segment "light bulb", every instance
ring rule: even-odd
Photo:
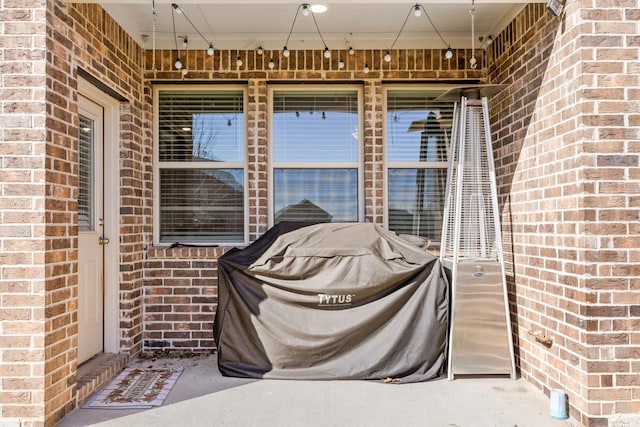
[[[365,64],[363,71],[366,75],[367,72],[368,74],[370,70],[368,64]]]
[[[185,36],[183,40],[183,47],[186,49],[188,46],[188,38]]]
[[[182,61],[181,63],[180,59],[176,59],[175,63],[174,64],[175,68],[178,69],[178,70],[182,68]]]
[[[384,61],[386,62],[390,62],[391,60],[391,56],[389,51],[388,50],[384,56]]]
[[[307,4],[304,4],[302,10],[303,17],[304,16],[309,16],[310,12],[309,8]]]
[[[418,17],[421,16],[422,12],[421,8],[419,4],[416,4],[414,7],[413,14],[414,12],[414,16]]]
[[[282,54],[284,57],[288,58],[290,56],[290,52],[287,47],[286,45],[283,49]]]
[[[188,72],[187,68],[183,68],[181,71],[182,75],[185,76],[186,76]]]
[[[452,47],[448,47],[445,53],[445,58],[447,59],[451,59],[453,56],[453,52],[451,48]]]
[[[238,56],[236,62],[237,66],[240,67],[243,65],[243,62],[240,56]]]
[[[325,58],[329,58],[331,57],[331,53],[328,47],[325,46],[324,52],[323,54]]]
[[[349,47],[349,51],[348,51],[350,55],[354,55],[355,54],[355,50],[351,47]]]
[[[258,55],[262,55],[263,54],[263,50],[262,46],[258,46],[258,47],[256,51],[256,52]]]
[[[182,14],[182,10],[177,4],[173,4],[172,6],[176,13],[178,14]]]
[[[207,48],[207,53],[210,57],[211,56],[214,54],[214,48],[212,43],[209,43],[208,50]]]
[[[273,59],[270,59],[269,64],[268,62],[268,66],[271,70],[272,69],[275,67],[275,63]]]
[[[339,69],[343,69],[345,66],[345,64],[343,60],[341,59],[339,59],[338,66]]]
[[[493,39],[491,35],[488,35],[486,39],[486,44],[487,46],[492,44],[493,43]]]

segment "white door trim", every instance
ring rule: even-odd
[[[78,93],[98,104],[104,108],[104,154],[103,159],[104,169],[104,236],[111,241],[104,248],[104,353],[119,353],[120,348],[119,335],[119,319],[120,309],[118,304],[119,298],[119,193],[120,186],[119,179],[119,124],[120,120],[119,109],[119,101],[110,96],[80,77],[78,83]]]

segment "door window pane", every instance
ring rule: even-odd
[[[94,121],[84,115],[79,115],[79,149],[78,184],[79,188],[78,205],[78,223],[79,231],[90,231],[95,229],[94,198],[93,190],[94,186],[94,147],[95,125]]]

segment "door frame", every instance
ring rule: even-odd
[[[119,335],[119,325],[120,309],[118,305],[119,283],[119,207],[120,203],[119,194],[119,127],[120,117],[119,110],[120,102],[82,78],[78,78],[78,94],[102,106],[104,110],[103,125],[103,224],[103,234],[110,240],[110,244],[104,245],[104,281],[103,285],[104,293],[104,325],[103,352],[108,353],[119,353],[120,348]]]

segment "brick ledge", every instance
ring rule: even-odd
[[[87,399],[87,398],[115,376],[127,366],[129,361],[129,356],[126,354],[103,353],[84,363],[78,369],[77,391],[76,400],[76,407],[80,407]]]

